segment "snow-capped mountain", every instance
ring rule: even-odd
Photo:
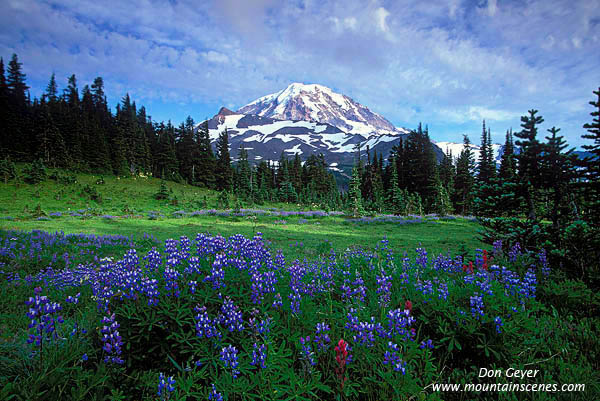
[[[463,143],[443,142],[434,142],[445,154],[449,150],[454,158],[458,157],[462,151],[464,146]],[[492,148],[495,162],[499,166],[500,164],[504,148],[504,145],[498,144],[492,144]],[[473,153],[476,164],[479,161],[481,148],[479,145],[471,144],[470,143],[470,147]]]
[[[323,85],[293,83],[282,91],[259,98],[235,112],[223,107],[216,116],[208,120],[209,135],[214,145],[220,133],[227,129],[232,159],[237,159],[241,147],[248,151],[249,160],[256,162],[263,160],[278,161],[282,153],[288,156],[299,155],[302,160],[306,160],[309,156],[323,154],[331,170],[346,176],[350,172],[356,156],[356,145],[360,144],[365,160],[367,145],[372,153],[382,155],[386,160],[392,148],[409,134],[408,130],[396,127],[383,117],[344,95],[336,93]],[[441,161],[442,151],[435,146],[437,156]]]
[[[312,84],[292,83],[286,88],[280,91],[260,98],[239,109],[238,113],[256,115],[281,120],[297,120],[326,123],[335,127],[349,134],[356,134],[367,136],[374,134],[383,135],[399,135],[408,134],[408,130],[396,127],[382,116],[370,110],[347,96],[335,92],[329,88],[318,84]]]
[[[223,107],[216,116],[208,120],[209,135],[214,144],[220,133],[227,129],[232,158],[236,159],[241,146],[247,150],[251,161],[269,160],[277,161],[282,153],[288,156],[293,156],[297,154],[304,160],[313,154],[317,155],[322,153],[332,170],[339,170],[339,165],[352,165],[355,155],[355,147],[359,142],[363,150],[368,145],[372,151],[383,154],[386,158],[392,148],[405,135],[393,134],[377,134],[365,135],[348,133],[330,124],[310,121],[288,120],[281,120],[257,115],[237,113]]]

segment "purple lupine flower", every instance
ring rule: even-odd
[[[250,327],[253,332],[254,337],[258,338],[259,337],[267,338],[270,331],[270,326],[272,322],[272,318],[268,317],[264,319],[257,322],[256,317],[252,316],[248,321]]]
[[[215,255],[215,259],[212,265],[210,275],[206,276],[204,279],[205,282],[212,282],[213,289],[217,290],[225,286],[224,282],[225,274],[223,267],[227,261],[227,256],[222,253]]]
[[[74,297],[72,296],[67,296],[65,302],[69,303],[76,304],[79,302],[79,298],[81,294],[82,293],[77,293]]]
[[[493,242],[493,255],[495,259],[498,259],[502,254],[502,242],[501,240],[497,240]]]
[[[503,325],[503,324],[502,320],[500,316],[497,316],[494,321],[496,326],[496,329],[497,333],[501,333],[502,332],[501,328]]]
[[[474,295],[470,297],[470,303],[472,316],[476,318],[476,319],[480,319],[480,317],[484,316],[483,308],[484,308],[483,298],[477,293],[474,294]]]
[[[358,343],[364,345],[369,348],[374,346],[375,337],[373,333],[376,329],[376,325],[373,317],[371,317],[371,322],[365,322],[361,321],[355,329],[355,333],[353,336],[353,340]]]
[[[426,269],[428,262],[428,256],[427,251],[423,248],[417,248],[416,250],[417,254],[416,261],[415,259],[417,265],[421,267],[422,269]]]
[[[520,293],[526,298],[535,298],[537,280],[534,268],[527,269],[527,271],[523,279],[521,288]]]
[[[541,271],[544,278],[548,277],[550,273],[550,269],[549,264],[547,258],[547,253],[545,249],[541,249],[537,255],[538,257],[539,262],[541,266]]]
[[[301,312],[300,303],[302,298],[297,287],[293,287],[288,297],[290,300],[290,305],[291,311],[295,314],[300,314]]]
[[[57,338],[56,328],[57,330],[57,324],[61,324],[64,322],[63,317],[57,314],[63,309],[59,303],[51,302],[47,296],[40,295],[42,291],[41,287],[34,288],[34,297],[30,297],[25,303],[30,308],[26,314],[30,321],[29,328],[35,328],[36,334],[29,334],[28,343],[33,343],[40,347],[45,338]]]
[[[165,280],[165,287],[167,296],[173,296],[177,298],[179,297],[181,292],[179,289],[179,283],[178,281],[181,275],[178,271],[173,269],[167,266],[164,271],[163,276]]]
[[[181,258],[184,259],[188,259],[190,256],[190,242],[189,238],[185,236],[181,236],[179,242],[179,247],[180,249],[179,253]]]
[[[266,288],[265,284],[263,280],[263,275],[257,272],[252,274],[251,279],[251,301],[255,304],[261,304],[263,299]]]
[[[421,291],[424,296],[430,295],[434,293],[433,287],[433,283],[429,280],[427,280],[423,282],[419,279],[415,284],[415,288],[420,291]],[[427,303],[427,300],[424,300],[425,303]]]
[[[126,253],[123,258],[123,261],[128,269],[131,270],[137,269],[139,262],[139,258],[135,249],[129,249]]]
[[[213,382],[212,387],[212,388],[209,394],[208,400],[211,401],[223,401],[223,396],[219,393],[216,390],[215,384]]]
[[[316,328],[316,333],[314,341],[317,343],[317,349],[320,351],[326,351],[329,347],[331,341],[329,336],[330,328],[325,322],[317,323]]]
[[[273,300],[272,307],[275,309],[279,309],[282,305],[282,298],[280,293],[277,293],[274,297],[274,302]]]
[[[434,347],[433,343],[431,339],[426,340],[428,341],[422,341],[420,345],[419,346],[420,349],[433,349]]]
[[[538,259],[541,265],[541,271],[544,278],[548,277],[550,273],[550,269],[549,264],[547,258],[547,254],[545,249],[542,249],[538,254]]]
[[[382,268],[379,275],[376,276],[377,285],[378,285],[376,292],[379,296],[379,305],[384,308],[388,306],[391,299],[392,279],[391,275],[386,275],[385,271]]]
[[[388,338],[393,338],[396,336],[402,337],[404,341],[412,339],[414,336],[414,332],[411,328],[411,325],[415,322],[415,318],[410,315],[410,311],[406,309],[399,308],[394,310],[389,311],[387,315],[388,319],[388,330],[387,332]]]
[[[158,290],[158,281],[155,279],[150,279],[146,277],[142,277],[140,283],[140,292],[148,297],[148,306],[158,305],[158,297],[160,294]]]
[[[397,372],[401,372],[404,376],[406,373],[406,363],[400,358],[398,345],[389,340],[388,345],[388,350],[385,351],[384,357],[383,364],[392,366],[393,370]]]
[[[447,283],[443,282],[439,284],[438,289],[438,299],[447,300],[447,298],[449,294],[448,287]]]
[[[174,385],[176,380],[171,376],[167,377],[162,373],[160,373],[159,378],[157,395],[159,396],[161,400],[168,400],[171,394],[175,389]]]
[[[228,346],[223,348],[222,349],[220,358],[224,363],[225,369],[230,368],[231,374],[234,379],[237,378],[240,372],[237,368],[239,364],[237,356],[238,352],[235,346]]]
[[[241,331],[244,329],[243,322],[242,312],[239,307],[235,305],[233,301],[230,297],[226,297],[223,304],[221,308],[221,312],[218,317],[218,321],[223,325],[231,332],[237,331]]]
[[[103,362],[108,363],[123,364],[124,360],[121,357],[121,348],[123,344],[122,339],[117,329],[121,326],[115,321],[115,314],[113,313],[112,315],[103,317],[102,322],[103,326],[101,330],[102,337],[101,340],[104,345],[103,350],[106,354]]]
[[[522,253],[521,246],[519,242],[516,242],[513,246],[509,251],[509,259],[511,262],[515,262],[520,255],[522,255]]]
[[[204,306],[202,307],[196,307],[194,311],[198,314],[195,316],[196,324],[196,335],[200,338],[206,337],[207,338],[221,338],[221,334],[215,325],[216,322],[211,319],[206,311],[206,307]]]
[[[254,342],[253,349],[253,359],[251,363],[251,365],[259,367],[262,369],[266,368],[266,345],[261,343],[260,347],[255,343]]]
[[[146,269],[151,272],[156,270],[162,263],[162,257],[155,247],[153,247],[147,254],[144,258],[146,262]]]
[[[184,268],[184,273],[187,275],[197,274],[201,273],[201,267],[200,260],[201,259],[196,256],[190,256],[188,259],[188,266]]]
[[[312,350],[310,336],[305,336],[307,337],[300,337],[300,342],[302,350],[302,354],[301,356],[304,362],[308,364],[310,366],[314,366],[316,365],[316,361],[314,359],[314,354]]]

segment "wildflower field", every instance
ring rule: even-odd
[[[298,240],[287,249],[277,249],[263,234],[222,236],[203,233],[160,240],[149,234],[137,240],[119,235],[68,234],[0,229],[1,302],[0,307],[0,400],[66,399],[89,400],[184,400],[433,399],[597,399],[600,393],[599,380],[600,342],[599,299],[583,282],[566,280],[559,270],[548,265],[544,251],[524,252],[517,243],[510,246],[497,242],[492,249],[473,249],[463,255],[433,254],[420,247],[407,255],[382,238],[340,249],[325,241],[311,253],[297,254]],[[585,383],[585,391],[524,393],[434,392],[436,383],[509,383]],[[478,378],[478,369],[539,369],[536,378]]]

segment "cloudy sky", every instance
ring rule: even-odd
[[[581,145],[582,124],[590,121],[592,91],[600,86],[600,0],[515,0],[449,1],[307,0],[281,1],[273,0],[161,1],[143,0],[117,1],[63,0],[59,1],[3,0],[0,18],[0,55],[7,62],[13,52],[19,54],[33,95],[40,96],[53,71],[63,89],[69,74],[76,74],[81,88],[99,75],[104,78],[111,108],[127,91],[138,104],[144,104],[154,120],[169,120],[179,123],[189,114],[197,121],[214,115],[222,104],[234,110],[263,95],[279,91],[292,82],[319,83],[347,95],[401,127],[413,128],[420,122],[428,124],[433,140],[461,141],[464,132],[478,143],[482,118],[491,126],[493,140],[500,143],[507,128],[519,129],[519,117],[535,107],[545,119],[542,135],[550,126],[559,126],[571,145]]]

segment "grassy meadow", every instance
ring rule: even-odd
[[[34,186],[14,183],[0,184],[0,229],[62,231],[66,233],[85,233],[101,235],[118,234],[141,240],[145,233],[151,234],[162,243],[169,238],[178,238],[183,235],[193,238],[198,233],[218,234],[227,237],[237,233],[249,236],[261,231],[274,249],[281,248],[286,255],[297,257],[314,256],[316,248],[328,240],[335,250],[343,250],[351,246],[372,247],[375,240],[387,238],[394,250],[401,255],[405,252],[412,256],[418,247],[424,247],[437,254],[472,252],[483,245],[477,238],[478,223],[468,219],[458,218],[450,220],[426,218],[421,223],[401,224],[393,222],[355,222],[344,216],[307,217],[302,215],[284,216],[248,212],[243,216],[198,215],[189,217],[185,215],[197,210],[217,209],[218,205],[218,192],[171,182],[167,183],[171,199],[157,201],[153,196],[160,190],[160,180],[140,177],[132,178],[103,177],[104,184],[95,184],[101,176],[80,174],[75,184],[49,180]],[[269,203],[262,205],[239,204],[245,209],[295,211],[310,210],[299,205],[280,203]],[[86,185],[97,190],[101,201],[92,200],[84,189]],[[230,199],[230,210],[238,203],[236,199]]]
[[[169,199],[155,200],[161,182],[151,178],[121,178],[78,175],[75,182],[63,173],[36,186],[0,182],[0,392],[1,400],[414,400],[528,399],[543,400],[592,400],[600,396],[600,322],[598,318],[600,298],[581,281],[566,279],[561,270],[549,264],[544,250],[526,250],[496,242],[492,248],[478,241],[478,224],[474,219],[450,216],[367,216],[357,219],[337,213],[283,204],[248,205],[231,198],[229,208],[221,210],[216,192],[168,182]],[[470,383],[480,387],[471,390],[441,389],[440,384],[466,385]],[[536,377],[510,377],[512,371],[538,371]],[[479,376],[482,368],[502,374],[493,378]],[[547,391],[527,391],[532,384],[549,386]]]

